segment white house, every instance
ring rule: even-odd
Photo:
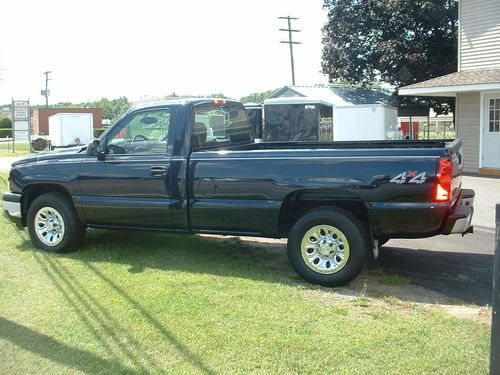
[[[462,139],[464,151],[464,170],[468,172],[500,175],[500,0],[459,0],[458,71],[450,74],[400,88],[399,94],[407,96],[449,96],[456,97],[456,128],[457,136]]]

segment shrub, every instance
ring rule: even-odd
[[[31,141],[32,145],[32,146],[35,151],[42,151],[46,148],[48,143],[46,139],[42,138],[37,138]]]
[[[0,138],[4,138],[8,137],[11,138],[12,136],[12,129],[6,129],[0,128]]]
[[[10,118],[2,118],[0,121],[0,129],[11,129],[12,127],[12,122]]]
[[[102,128],[102,127],[100,128],[94,128],[94,136],[95,138],[99,138],[102,133],[106,130],[106,128]]]

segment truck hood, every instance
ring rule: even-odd
[[[60,150],[40,153],[35,155],[28,156],[13,163],[12,162],[12,167],[14,168],[20,165],[38,162],[38,161],[55,160],[73,158],[80,158],[84,156],[87,148],[85,144],[84,146],[80,146],[62,149]]]

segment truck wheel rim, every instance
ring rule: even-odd
[[[304,235],[301,244],[301,254],[307,266],[318,273],[327,274],[332,274],[341,270],[347,263],[349,259],[350,250],[348,241],[344,233],[337,228],[329,225],[320,225],[310,228]]]
[[[37,213],[35,217],[35,229],[38,239],[44,244],[51,247],[56,246],[64,239],[65,229],[64,221],[60,213],[55,209],[51,207],[42,207]]]

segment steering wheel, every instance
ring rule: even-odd
[[[134,136],[132,140],[132,143],[139,140],[145,141],[149,139],[145,136],[141,134],[138,134]]]

